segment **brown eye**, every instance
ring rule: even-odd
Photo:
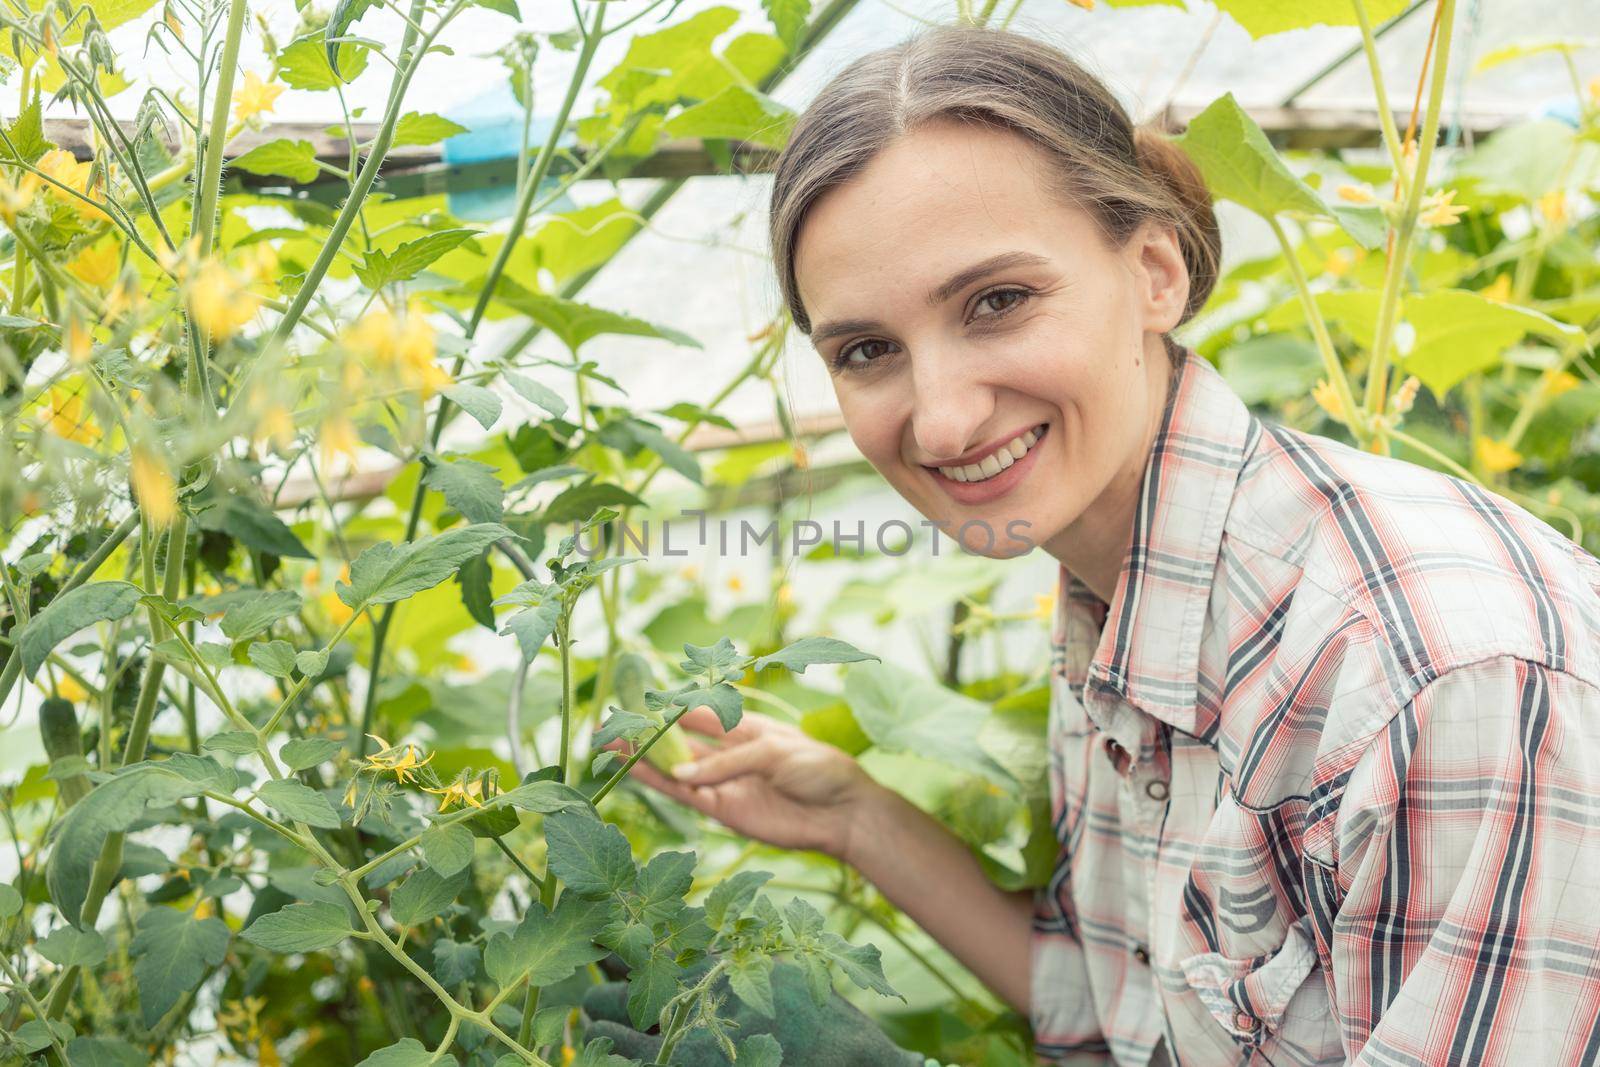
[[[1004,306],[995,309],[991,315],[980,317],[996,317],[1009,313],[1026,298],[1031,295],[1030,291],[1015,287],[1008,287],[990,291],[980,296],[977,302],[981,305],[989,302],[998,297],[1014,297],[1017,298],[1004,302]],[[990,304],[991,309],[995,306]]]
[[[880,340],[870,340],[854,343],[840,350],[832,364],[837,368],[860,369],[879,357],[883,353],[873,353],[869,351],[872,346],[885,344]]]

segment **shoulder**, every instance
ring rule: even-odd
[[[1210,620],[1219,668],[1221,750],[1241,797],[1265,805],[1296,795],[1310,801],[1309,820],[1331,813],[1357,760],[1426,689],[1441,692],[1479,677],[1491,662],[1535,664],[1591,692],[1600,686],[1600,562],[1539,519],[1493,492],[1432,470],[1263,422],[1256,445],[1243,467],[1226,524]]]

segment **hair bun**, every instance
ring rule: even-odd
[[[1210,192],[1198,167],[1172,138],[1156,127],[1146,124],[1134,128],[1134,145],[1137,162],[1142,170],[1161,181],[1171,192],[1181,208],[1184,225],[1179,227],[1177,233],[1190,280],[1190,291],[1184,314],[1185,321],[1203,306],[1217,280],[1221,250],[1221,238]]]

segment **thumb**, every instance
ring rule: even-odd
[[[697,785],[714,785],[742,775],[761,771],[769,768],[783,751],[779,739],[771,736],[763,736],[750,741],[726,747],[706,754],[693,761],[679,765],[672,769],[674,778],[682,782]]]

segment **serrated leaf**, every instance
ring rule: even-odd
[[[519,292],[503,291],[497,293],[501,302],[532,319],[553,333],[574,353],[593,337],[608,334],[659,338],[680,345],[698,349],[703,347],[696,339],[677,330],[655,324],[624,314],[595,307],[553,295],[523,290]],[[502,283],[502,290],[510,290],[512,286]]]
[[[262,915],[242,931],[241,937],[259,946],[277,952],[310,952],[332,947],[353,933],[344,907],[324,901],[290,903],[278,911]]]
[[[558,621],[560,610],[559,598],[551,597],[539,605],[514,614],[508,618],[500,634],[515,634],[525,661],[533,661],[543,644],[553,633]]]
[[[22,109],[7,131],[10,147],[0,146],[0,153],[27,163],[35,163],[56,145],[45,138],[42,125],[42,99],[37,97]]]
[[[1410,351],[1398,362],[1402,372],[1414,374],[1438,398],[1471,374],[1496,366],[1509,348],[1531,332],[1559,345],[1579,343],[1584,331],[1529,308],[1494,301],[1470,290],[1438,289],[1406,297],[1403,306],[1403,317],[1416,333]]]
[[[479,386],[464,384],[456,384],[443,389],[444,395],[469,415],[485,429],[491,429],[503,411],[503,402],[500,396],[491,390]]]
[[[324,50],[326,59],[333,74],[343,80],[349,79],[341,70],[341,54],[338,39],[344,36],[349,27],[361,18],[366,11],[378,4],[378,0],[337,0],[325,30]]]
[[[367,46],[351,42],[338,44],[339,64],[345,78],[338,77],[329,63],[325,43],[324,30],[319,30],[291,41],[276,57],[276,77],[291,88],[314,91],[331,90],[342,81],[355,79],[365,68],[369,59]]]
[[[90,582],[57,597],[28,621],[15,636],[25,678],[32,680],[50,653],[60,642],[96,622],[120,620],[133,611],[144,593],[138,587],[123,581]]]
[[[1231,200],[1266,219],[1288,211],[1324,218],[1329,211],[1317,194],[1287,168],[1255,121],[1238,105],[1231,92],[1214,101],[1191,121],[1177,143],[1199,167],[1214,197]]]
[[[657,428],[638,419],[628,418],[606,425],[601,434],[603,440],[609,435],[620,436],[630,445],[647,448],[658,455],[664,463],[696,484],[702,484],[702,476],[698,459],[677,442],[669,438]]]
[[[320,172],[314,147],[310,141],[281,138],[258,145],[232,160],[230,165],[235,169],[258,175],[282,176],[302,185],[315,181]]]
[[[289,642],[281,640],[275,640],[268,642],[251,644],[247,650],[249,658],[255,666],[273,677],[286,678],[292,674],[295,663],[295,650]]]
[[[441,876],[450,877],[468,866],[472,861],[476,840],[469,830],[458,823],[431,827],[422,834],[420,844],[429,866]]]
[[[504,487],[496,473],[496,468],[470,459],[461,458],[453,460],[429,459],[423,481],[426,486],[442,493],[449,504],[470,521],[477,523],[494,523],[499,521],[503,513]]]
[[[782,1046],[772,1034],[758,1033],[751,1036],[737,1045],[737,1062],[743,1067],[781,1067],[783,1053]]]
[[[728,637],[721,637],[714,645],[702,646],[685,643],[683,647],[686,659],[680,663],[680,668],[688,674],[714,673],[719,676],[736,667],[741,668],[750,659],[741,655]]]
[[[757,1012],[770,1018],[775,1016],[776,1010],[773,997],[772,980],[773,959],[765,956],[741,954],[734,959],[727,973],[731,989],[744,1003]]]
[[[288,526],[260,501],[246,494],[236,493],[212,498],[210,504],[197,512],[195,522],[203,529],[226,533],[244,546],[260,552],[287,558],[313,559],[313,555]]]
[[[490,630],[497,630],[492,593],[493,573],[487,551],[469,559],[458,569],[455,579],[461,589],[462,602],[468,613],[476,622]]]
[[[654,954],[640,967],[633,969],[629,976],[627,1005],[630,1019],[636,1029],[645,1030],[657,1024],[662,1010],[677,992],[680,969],[672,958]]]
[[[382,542],[367,549],[352,563],[350,584],[336,583],[336,591],[342,602],[351,607],[374,606],[403,600],[450,577],[461,564],[501,538],[514,536],[510,530],[500,524],[475,524],[417,540],[398,547],[388,542]]]
[[[618,738],[624,738],[631,741],[641,738],[655,731],[662,724],[643,715],[613,708],[609,716],[591,739],[591,746],[601,747]]]
[[[672,704],[692,709],[702,705],[712,707],[725,731],[734,729],[742,719],[743,694],[725,682],[709,688],[695,688],[673,695]]]
[[[200,747],[233,755],[246,755],[253,754],[257,751],[255,735],[248,731],[238,730],[224,730],[203,739]]]
[[[494,798],[494,802],[532,812],[547,814],[574,808],[588,808],[588,801],[582,794],[560,782],[550,781],[535,781],[522,784]]]
[[[448,989],[452,989],[460,983],[476,978],[482,950],[475,944],[457,942],[446,938],[437,938],[433,944],[433,976]]]
[[[946,688],[933,679],[889,664],[877,663],[851,669],[846,679],[843,695],[859,727],[875,745],[891,752],[910,753],[979,775],[1008,790],[1018,789],[1015,779],[979,746],[978,735],[990,712],[983,703]]]
[[[705,907],[706,920],[716,930],[723,931],[737,921],[754,900],[763,885],[773,877],[772,872],[758,871],[740,871],[718,883],[708,895]]]
[[[614,505],[634,506],[644,504],[637,496],[614,484],[589,481],[568,488],[554,498],[546,508],[542,518],[548,524],[586,521],[602,508]]]
[[[684,109],[663,124],[663,131],[674,137],[708,139],[723,138],[750,142],[780,149],[788,140],[796,115],[794,111],[770,96],[739,85],[729,85],[712,97]]]
[[[300,594],[292,590],[258,591],[243,599],[235,601],[224,614],[220,624],[223,633],[234,641],[247,640],[261,633],[280,620],[298,612],[303,604]]]
[[[342,747],[339,742],[323,737],[296,738],[284,744],[279,753],[279,758],[289,769],[297,771],[320,764],[334,757]]]
[[[603,901],[585,900],[575,894],[566,894],[559,901],[553,914],[547,912],[541,903],[535,902],[512,933],[498,933],[491,938],[484,952],[484,971],[502,988],[526,979],[530,985],[541,987],[567,979],[577,968],[604,958],[608,950],[592,943],[611,918],[609,906]]]
[[[436,113],[409,112],[401,116],[394,129],[391,147],[430,145],[459,134],[467,132],[467,128]]]
[[[759,671],[772,664],[778,664],[795,673],[804,673],[806,667],[815,664],[838,664],[865,661],[879,661],[879,657],[863,652],[846,642],[832,637],[813,636],[800,639],[774,653],[755,659],[754,670]]]
[[[159,906],[148,911],[138,921],[136,935],[130,945],[130,953],[137,957],[134,972],[145,1027],[153,1027],[183,996],[197,987],[210,968],[220,965],[226,956],[231,934],[227,925],[214,916],[198,920],[186,912]]]
[[[637,874],[628,840],[615,825],[605,822],[591,812],[566,810],[551,814],[545,821],[549,869],[573,892],[581,896],[604,897],[633,886]]]
[[[406,1037],[397,1043],[378,1050],[361,1060],[357,1067],[429,1067],[435,1062],[435,1058],[428,1048],[415,1038]]]
[[[374,249],[366,253],[362,264],[354,268],[358,278],[369,288],[376,289],[395,282],[409,280],[432,263],[476,235],[476,230],[459,228],[437,231],[405,243],[389,253]]]
[[[266,782],[257,793],[261,799],[289,819],[302,821],[310,826],[328,829],[337,829],[341,824],[340,817],[326,797],[303,783],[292,779],[280,779]]]
[[[390,902],[391,917],[399,926],[413,926],[427,921],[442,913],[468,883],[465,870],[458,870],[450,876],[445,876],[425,865],[412,873],[392,894]]]

